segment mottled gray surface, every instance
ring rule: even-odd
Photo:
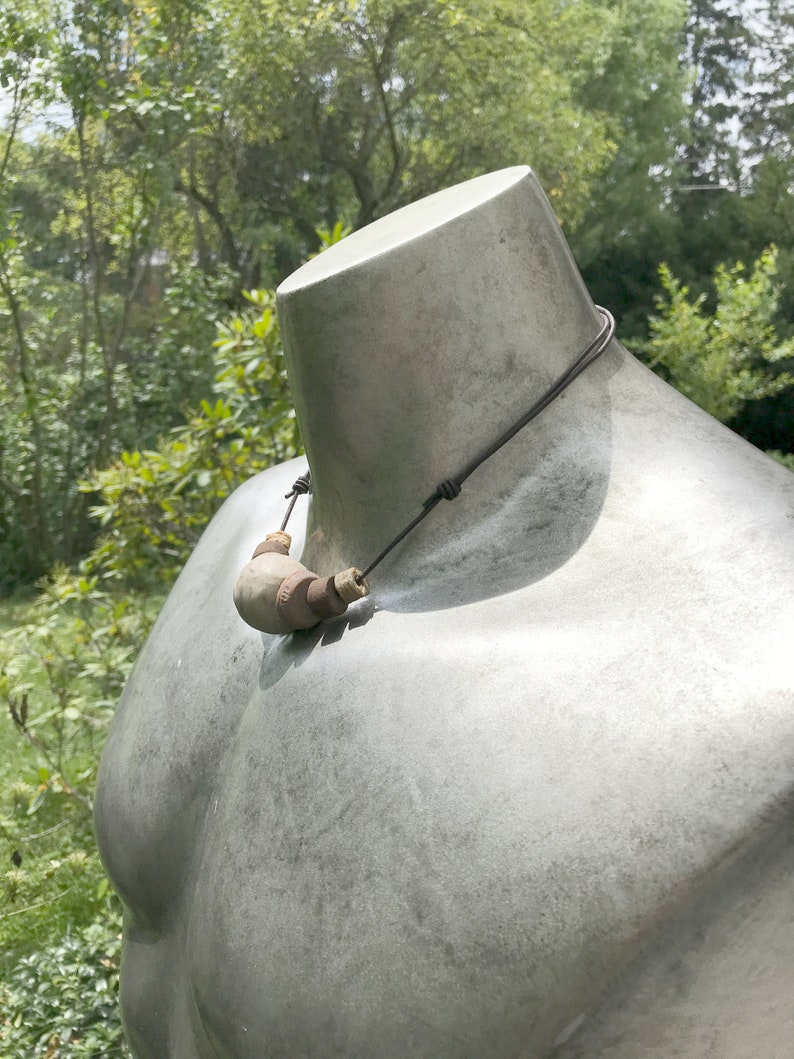
[[[553,1053],[554,1059],[683,1059],[790,1059],[794,1052],[794,898],[794,834],[790,804],[784,808],[789,822],[762,829],[750,846],[707,881],[700,895],[690,904],[666,917],[659,925],[658,936],[627,969],[621,980],[609,990],[602,1008],[583,1020],[568,1042]]]
[[[546,413],[470,479],[457,502],[442,505],[372,578],[373,595],[336,621],[286,637],[261,636],[239,621],[231,588],[256,543],[278,524],[302,459],[257,476],[234,494],[210,526],[171,595],[129,683],[102,761],[96,823],[102,853],[127,906],[122,987],[127,1032],[140,1059],[211,1057],[511,1057],[563,1056],[781,1058],[792,1053],[790,797],[794,767],[792,688],[794,477],[692,406],[614,344]],[[320,574],[367,562],[446,477],[528,406],[596,332],[599,323],[545,200],[527,170],[515,169],[470,183],[380,222],[318,258],[282,287],[280,308],[316,492],[294,515],[295,553]],[[745,1037],[737,1029],[737,1006],[749,995]]]

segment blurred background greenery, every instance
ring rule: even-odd
[[[344,234],[434,190],[499,167],[528,161],[542,180],[595,300],[614,310],[621,339],[683,393],[794,468],[794,196],[794,12],[774,0],[402,0],[75,0],[0,0],[0,675],[0,1057],[124,1055],[117,1006],[120,910],[97,857],[90,828],[93,784],[104,732],[136,652],[170,584],[215,508],[242,479],[300,450],[270,292],[285,275]]]

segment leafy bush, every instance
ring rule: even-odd
[[[650,367],[659,368],[674,386],[716,418],[726,423],[736,415],[744,403],[780,393],[794,383],[794,375],[776,368],[781,362],[794,358],[794,339],[781,341],[773,324],[778,305],[778,292],[775,285],[777,251],[772,247],[759,256],[748,277],[741,261],[732,268],[720,266],[715,274],[716,309],[713,315],[704,312],[705,293],[690,303],[689,289],[677,280],[665,264],[659,268],[665,295],[656,300],[661,314],[651,317],[651,339],[643,348],[650,358]]]
[[[38,811],[46,798],[55,793],[90,810],[96,763],[107,723],[132,666],[134,653],[154,619],[160,599],[129,593],[122,597],[111,595],[98,576],[57,568],[45,582],[25,621],[6,634],[4,650],[0,655],[0,693],[17,730],[36,751],[38,788],[28,810],[30,816]]]
[[[96,581],[61,569],[48,581],[37,600],[2,611],[17,622],[0,640],[0,695],[7,709],[0,723],[0,980],[13,957],[46,948],[59,938],[68,925],[84,926],[98,915],[104,915],[113,899],[95,846],[92,827],[92,796],[97,762],[108,720],[122,685],[132,666],[132,655],[156,613],[160,598],[133,596],[114,600]]]
[[[91,509],[106,534],[75,572],[59,566],[44,583],[28,619],[7,634],[5,651],[0,651],[0,691],[16,729],[36,752],[38,785],[26,812],[33,815],[51,795],[91,810],[91,792],[104,731],[130,671],[135,650],[141,644],[165,594],[218,505],[242,481],[256,471],[298,452],[299,438],[289,396],[272,293],[253,290],[246,295],[253,308],[219,323],[215,357],[215,402],[201,401],[201,409],[152,450],[125,452],[112,467],[97,472],[82,489],[100,494],[102,502]]]
[[[245,295],[253,308],[229,317],[218,325],[215,359],[214,400],[201,400],[200,409],[152,450],[126,452],[109,468],[96,472],[81,488],[100,495],[101,503],[90,509],[106,533],[85,564],[86,571],[132,586],[170,585],[220,503],[246,478],[278,461],[293,457],[300,449],[300,439],[289,393],[272,293],[252,290]]]
[[[767,454],[793,472],[794,472],[794,453],[784,453],[778,450],[768,450]]]
[[[0,985],[0,1053],[4,1059],[117,1059],[130,1054],[124,1045],[118,1002],[120,945],[120,919],[117,914],[101,922],[95,922],[64,937],[58,945],[19,960]]]
[[[8,868],[0,873],[0,932],[2,950],[0,957],[0,982],[6,980],[21,957],[48,952],[69,931],[79,930],[96,920],[104,921],[116,906],[117,900],[107,880],[95,846],[89,820],[51,797],[48,806],[36,816],[37,831],[24,830],[25,818],[14,821],[17,830],[5,829],[12,856],[3,859]],[[12,787],[23,786],[21,780]]]
[[[0,756],[0,847],[6,850],[0,884],[0,973],[6,976],[0,995],[0,1054],[3,1058],[120,1055],[121,1039],[116,1009],[117,903],[103,874],[91,833],[92,792],[106,728],[134,659],[165,594],[221,500],[254,472],[297,453],[300,442],[288,391],[272,294],[253,290],[246,295],[251,307],[219,323],[215,342],[213,397],[151,450],[125,452],[113,466],[96,472],[81,488],[99,501],[91,510],[105,534],[77,569],[55,568],[0,643],[0,699],[6,703],[6,720],[0,719],[0,751],[13,727],[22,744]],[[73,931],[63,938],[67,922]]]

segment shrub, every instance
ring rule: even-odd
[[[651,339],[643,347],[650,359],[650,367],[659,368],[674,386],[716,418],[726,422],[734,417],[745,403],[780,393],[794,382],[794,376],[775,367],[794,356],[794,340],[781,341],[773,325],[778,305],[778,292],[775,286],[777,251],[771,247],[758,258],[749,275],[740,261],[731,269],[721,265],[715,274],[716,309],[713,315],[704,311],[705,294],[690,302],[688,288],[675,278],[665,264],[661,266],[660,273],[665,295],[657,300],[659,315],[651,317]]]
[[[0,698],[22,743],[15,770],[0,767],[0,840],[8,852],[0,886],[0,969],[7,971],[0,995],[0,1055],[2,1059],[119,1056],[122,1048],[117,1008],[118,915],[91,836],[92,797],[98,759],[108,723],[139,648],[166,592],[216,508],[238,484],[260,469],[297,453],[300,443],[287,385],[272,294],[254,290],[246,295],[251,307],[220,322],[215,347],[213,397],[151,450],[125,452],[113,466],[96,472],[81,488],[98,500],[92,511],[105,534],[77,569],[57,568],[42,582],[40,594],[0,644]]]
[[[120,917],[116,914],[66,935],[57,945],[19,960],[0,984],[0,1053],[4,1059],[116,1059],[130,1054],[124,1044],[118,1004],[120,943]]]
[[[169,433],[154,450],[124,452],[118,461],[83,483],[82,490],[98,494],[101,502],[90,509],[106,533],[86,563],[86,570],[129,586],[171,585],[219,504],[246,478],[278,461],[290,458],[300,452],[300,439],[289,393],[272,293],[265,291],[248,291],[245,296],[253,307],[218,323],[213,400],[203,400],[187,423]]]

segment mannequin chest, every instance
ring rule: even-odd
[[[154,1004],[170,989],[183,999],[162,1005],[162,1034],[143,1056],[163,1054],[163,1039],[181,1033],[169,1054],[288,1055],[541,1055],[641,942],[647,930],[708,877],[727,851],[751,837],[758,820],[789,786],[794,764],[788,673],[789,625],[770,601],[784,598],[774,557],[724,562],[724,550],[691,549],[679,538],[653,537],[645,548],[636,527],[608,522],[564,567],[511,593],[432,610],[383,594],[339,620],[287,638],[263,638],[241,625],[229,589],[251,543],[246,539],[234,555],[234,534],[251,536],[233,510],[215,521],[171,596],[132,677],[105,752],[97,797],[97,830],[103,857],[131,912],[126,944],[127,1022],[148,1029]],[[159,952],[157,967],[179,966],[179,982],[149,962]]]
[[[720,586],[689,585],[692,606],[683,614],[675,592],[664,599],[627,576],[624,599],[583,593],[575,576],[554,578],[507,596],[442,611],[351,611],[349,618],[285,638],[262,638],[242,627],[229,602],[213,613],[214,593],[200,623],[186,612],[177,587],[135,671],[104,755],[98,795],[98,826],[112,870],[116,837],[123,833],[117,875],[134,877],[142,897],[144,864],[171,864],[175,892],[202,844],[201,833],[227,795],[236,804],[247,790],[256,806],[293,789],[309,799],[292,806],[300,817],[316,819],[319,804],[380,805],[379,819],[387,820],[393,803],[401,820],[423,814],[443,826],[468,826],[477,818],[494,834],[499,820],[521,815],[533,832],[570,833],[573,811],[581,829],[600,828],[611,812],[622,829],[633,820],[643,833],[651,827],[648,805],[663,805],[666,819],[695,814],[698,801],[728,822],[733,801],[741,818],[743,789],[749,783],[761,793],[787,781],[787,719],[783,643],[777,670],[772,628],[735,623]],[[162,882],[153,882],[152,903],[162,907]],[[280,811],[274,801],[268,832],[279,825]],[[191,584],[184,591],[202,609]]]
[[[121,777],[127,797],[122,859],[110,849],[109,865],[131,905],[185,931],[188,976],[203,1026],[235,1055],[318,1053],[319,1041],[333,1042],[327,1054],[398,1054],[419,1025],[432,1025],[412,1054],[482,1054],[503,1039],[503,1054],[517,1054],[518,1039],[554,1040],[575,1005],[585,1006],[594,981],[615,972],[651,920],[698,881],[747,827],[786,773],[773,730],[749,723],[753,712],[776,718],[774,695],[762,695],[751,675],[738,703],[735,668],[717,678],[713,651],[704,670],[704,631],[689,627],[664,637],[647,612],[643,637],[632,620],[610,626],[584,615],[574,592],[549,620],[549,604],[537,592],[505,601],[485,603],[441,613],[387,613],[273,641],[264,648],[259,637],[230,651],[245,674],[231,695],[216,677],[172,695],[167,715],[157,697],[159,660],[143,667],[128,693],[136,703],[116,766],[122,773],[137,758],[138,775]],[[206,663],[206,645],[183,643],[183,665],[190,673]],[[170,741],[174,763],[169,769],[151,749]],[[161,639],[172,652],[179,644],[178,628],[165,629]],[[128,753],[145,731],[149,741],[146,753]],[[201,793],[186,780],[197,768]],[[181,869],[163,872],[164,857]]]

